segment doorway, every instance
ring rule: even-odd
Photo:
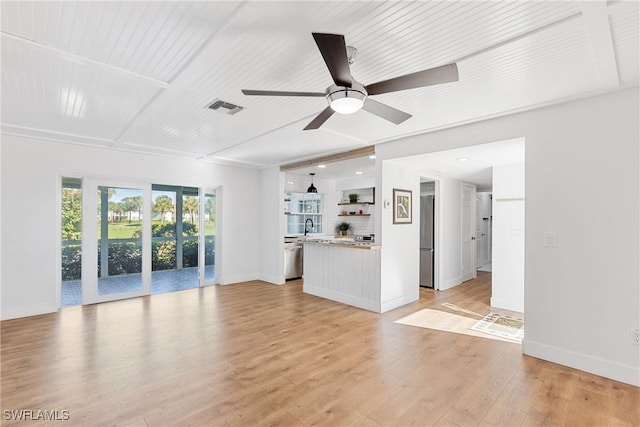
[[[435,181],[425,181],[420,183],[420,267],[419,278],[421,287],[434,289],[435,285],[435,215]]]
[[[216,189],[205,190],[192,187],[157,185],[146,183],[70,177],[61,177],[60,196],[60,307],[95,303],[193,288],[217,283],[218,276],[215,271],[216,249],[219,244],[217,238]]]
[[[441,267],[436,272],[436,289],[445,290],[476,277],[478,271],[490,270],[492,290],[491,305],[516,312],[524,312],[524,236],[525,176],[524,169],[525,141],[523,137],[514,139],[423,154],[403,160],[409,166],[413,165],[421,177],[429,177],[437,182],[440,193],[440,208],[436,208],[436,215],[440,214],[441,222],[436,224],[436,232],[441,236],[435,245],[436,267]],[[477,198],[484,198],[489,210],[473,213],[478,209]]]

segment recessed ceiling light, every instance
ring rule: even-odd
[[[375,159],[376,157],[375,153],[374,155],[370,155],[369,158],[370,159]]]
[[[293,182],[289,181],[288,180],[287,184],[293,184]]]
[[[356,171],[355,174],[357,175],[361,175],[364,173],[361,171]]]
[[[318,168],[326,168],[326,165],[322,164],[318,165]]]
[[[470,159],[463,157],[455,159],[460,162],[468,161]]]

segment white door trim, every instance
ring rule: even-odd
[[[477,278],[475,254],[476,212],[476,185],[464,182],[462,182],[461,187],[461,248],[460,259],[462,282]],[[465,212],[465,189],[469,190],[469,212]],[[466,245],[471,252],[469,255],[469,265],[464,265]],[[469,229],[466,236],[464,226],[466,220],[470,221]]]

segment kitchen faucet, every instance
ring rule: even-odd
[[[305,221],[305,225],[304,234],[306,237],[307,233],[307,232],[312,231],[312,230],[314,226],[313,220],[311,218],[307,218]],[[309,229],[307,228],[307,224],[310,220],[311,224],[311,228]]]

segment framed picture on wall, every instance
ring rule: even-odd
[[[393,214],[393,224],[412,224],[412,192],[409,190],[397,189],[393,189],[393,201],[394,205]]]

